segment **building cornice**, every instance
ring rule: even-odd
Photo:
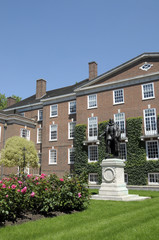
[[[77,94],[77,96],[82,95],[84,95],[88,93],[99,92],[106,90],[112,90],[110,89],[120,88],[128,86],[137,85],[135,84],[140,84],[152,81],[156,81],[159,80],[159,72],[154,73],[145,75],[136,76],[136,77],[119,80],[102,84],[92,85],[94,86],[88,86],[78,89],[75,90],[75,91]]]

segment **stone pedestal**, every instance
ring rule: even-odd
[[[107,200],[126,201],[132,201],[143,200],[148,198],[150,197],[141,197],[137,195],[130,195],[128,194],[128,190],[125,183],[124,178],[124,167],[125,165],[123,160],[121,159],[114,158],[112,159],[105,159],[103,160],[101,165],[102,167],[102,182],[101,186],[99,190],[99,195],[94,195],[93,194],[92,199],[101,200]]]

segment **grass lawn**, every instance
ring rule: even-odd
[[[38,220],[39,221],[25,223],[20,225],[11,226],[0,228],[0,240],[53,240],[51,239],[60,240],[108,240],[155,240],[159,239],[159,192],[141,191],[128,191],[132,194],[138,194],[144,196],[151,196],[152,198],[147,200],[135,202],[125,202],[107,201],[91,200],[90,205],[87,210],[69,215],[63,215],[58,217]]]

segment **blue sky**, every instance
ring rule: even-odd
[[[95,61],[98,63],[98,73],[99,75],[141,54],[145,52],[159,52],[159,15],[158,17],[159,4],[158,0],[88,0],[0,0],[0,93],[5,94],[7,98],[13,94],[21,97],[23,99],[34,94],[36,89],[36,80],[42,78],[47,81],[47,90],[50,90],[70,85],[85,79],[88,77],[88,62]]]

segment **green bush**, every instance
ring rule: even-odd
[[[44,174],[40,176],[35,177],[30,175],[19,177],[15,177],[5,178],[2,180],[0,180],[0,222],[3,222],[7,220],[14,220],[23,213],[27,211],[38,213],[46,214],[52,211],[64,211],[81,210],[87,207],[89,200],[89,192],[84,180],[82,176],[77,177],[77,176],[70,177],[66,176],[59,179],[55,174],[48,177]]]

